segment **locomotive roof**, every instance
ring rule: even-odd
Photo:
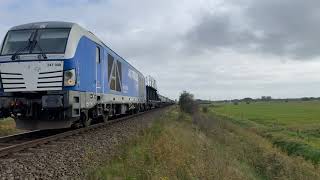
[[[44,28],[72,28],[72,27],[75,23],[68,22],[56,21],[49,21],[45,22],[37,22],[25,24],[20,25],[12,27],[10,30],[16,30],[27,29]]]
[[[25,29],[52,28],[71,28],[76,30],[77,32],[77,34],[85,35],[86,36],[98,44],[99,44],[102,46],[106,47],[123,60],[128,63],[131,67],[137,71],[142,74],[140,71],[139,71],[134,67],[118,54],[110,48],[102,41],[96,36],[91,32],[78,25],[77,23],[68,22],[58,21],[46,21],[44,22],[36,22],[24,24],[12,27],[10,30],[21,30]]]

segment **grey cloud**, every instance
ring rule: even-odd
[[[79,23],[94,33],[113,49],[146,75],[150,74],[157,79],[160,92],[173,98],[177,98],[180,92],[185,89],[195,94],[197,98],[211,98],[216,99],[252,97],[258,97],[262,95],[268,95],[280,97],[319,96],[317,90],[320,85],[318,71],[320,63],[313,61],[304,62],[300,61],[290,61],[291,57],[310,58],[319,55],[318,40],[318,21],[319,17],[317,8],[318,2],[291,0],[283,0],[279,2],[275,0],[237,0],[221,1],[222,6],[210,0],[197,1],[191,0],[176,1],[168,0],[159,1],[141,0],[137,1],[119,0],[102,1],[98,0],[93,3],[87,0],[79,2],[57,0],[51,1],[32,0],[23,6],[19,0],[7,1],[0,1],[0,16],[4,18],[0,25],[1,38],[10,26],[34,21],[57,20],[71,21]],[[289,60],[285,62],[277,61],[280,59]],[[264,56],[267,54],[275,55],[273,57]]]
[[[189,46],[210,49],[228,48],[240,51],[247,51],[251,53],[260,53],[278,56],[285,56],[298,59],[311,59],[320,55],[320,25],[319,21],[320,17],[320,1],[280,0],[268,0],[264,1],[247,1],[246,4],[242,4],[243,8],[243,12],[237,15],[242,16],[242,27],[232,19],[240,20],[230,12],[220,14],[218,13],[205,15],[201,20],[199,24],[195,26],[187,33],[186,38]]]
[[[245,30],[239,31],[237,27],[232,24],[232,17],[226,14],[222,14],[214,15],[207,14],[201,19],[200,23],[191,29],[186,35],[187,41],[192,49],[201,51],[206,50],[214,49],[216,50],[220,48],[244,48],[245,45],[248,49],[250,44],[256,42],[255,37],[252,33]]]

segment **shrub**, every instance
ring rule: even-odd
[[[179,104],[181,111],[185,112],[186,113],[192,114],[196,112],[198,109],[198,107],[195,101],[194,102],[194,98],[193,94],[189,93],[185,91],[183,91],[180,96],[179,99]]]
[[[202,109],[203,112],[206,113],[208,112],[208,106],[204,106]]]

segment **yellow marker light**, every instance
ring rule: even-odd
[[[69,85],[74,85],[75,82],[73,81],[75,80],[69,79],[68,82]]]

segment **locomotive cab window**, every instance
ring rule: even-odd
[[[5,39],[1,52],[1,55],[13,55],[14,53],[25,54],[30,54],[49,53],[53,54],[60,53],[64,53],[66,48],[67,41],[69,36],[70,29],[30,29],[26,30],[13,30],[8,32]]]

